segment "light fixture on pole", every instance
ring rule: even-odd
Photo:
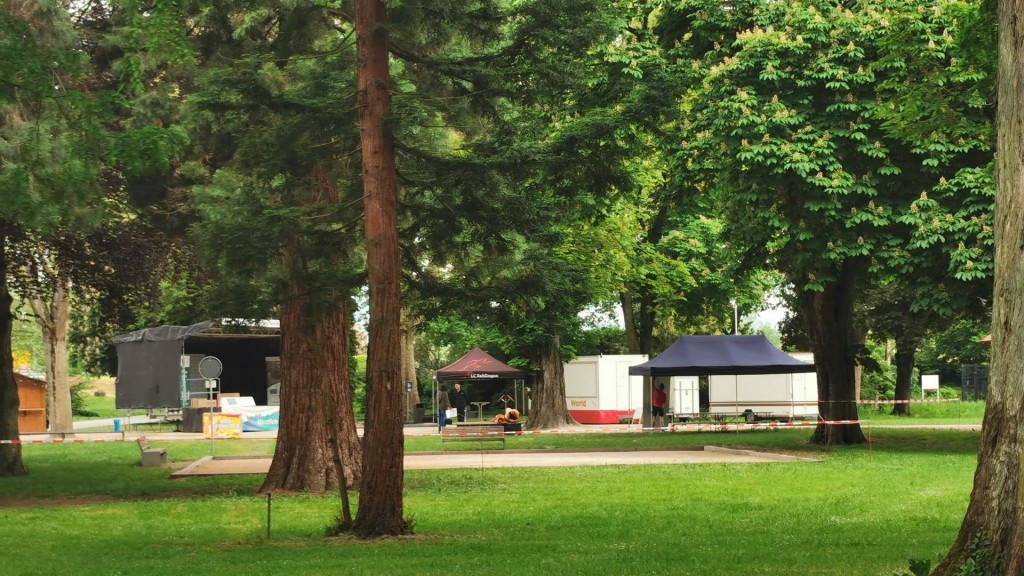
[[[734,335],[738,335],[738,307],[737,303],[735,299],[730,299],[730,303],[734,310]]]

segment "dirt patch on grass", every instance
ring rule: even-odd
[[[794,462],[810,462],[815,460],[807,455],[795,456],[783,454],[707,446],[676,450],[602,450],[586,451],[556,450],[552,451],[536,450],[513,451],[493,450],[422,453],[405,453],[404,470],[456,469],[461,468],[505,468],[652,464],[659,465],[685,464]],[[271,457],[211,457],[207,456],[174,473],[171,477],[178,478],[232,474],[266,474],[270,469]]]

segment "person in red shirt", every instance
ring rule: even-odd
[[[652,415],[654,418],[654,426],[659,428],[664,427],[665,405],[667,401],[667,395],[664,391],[664,383],[660,384],[652,390]]]

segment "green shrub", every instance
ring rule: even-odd
[[[88,417],[97,417],[99,414],[87,408],[86,403],[86,399],[92,388],[92,383],[84,380],[70,387],[72,412],[73,416]]]

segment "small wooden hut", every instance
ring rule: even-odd
[[[18,416],[19,431],[23,433],[34,432],[46,432],[47,428],[46,403],[46,382],[19,373],[15,373],[15,378],[17,385],[20,405]]]

